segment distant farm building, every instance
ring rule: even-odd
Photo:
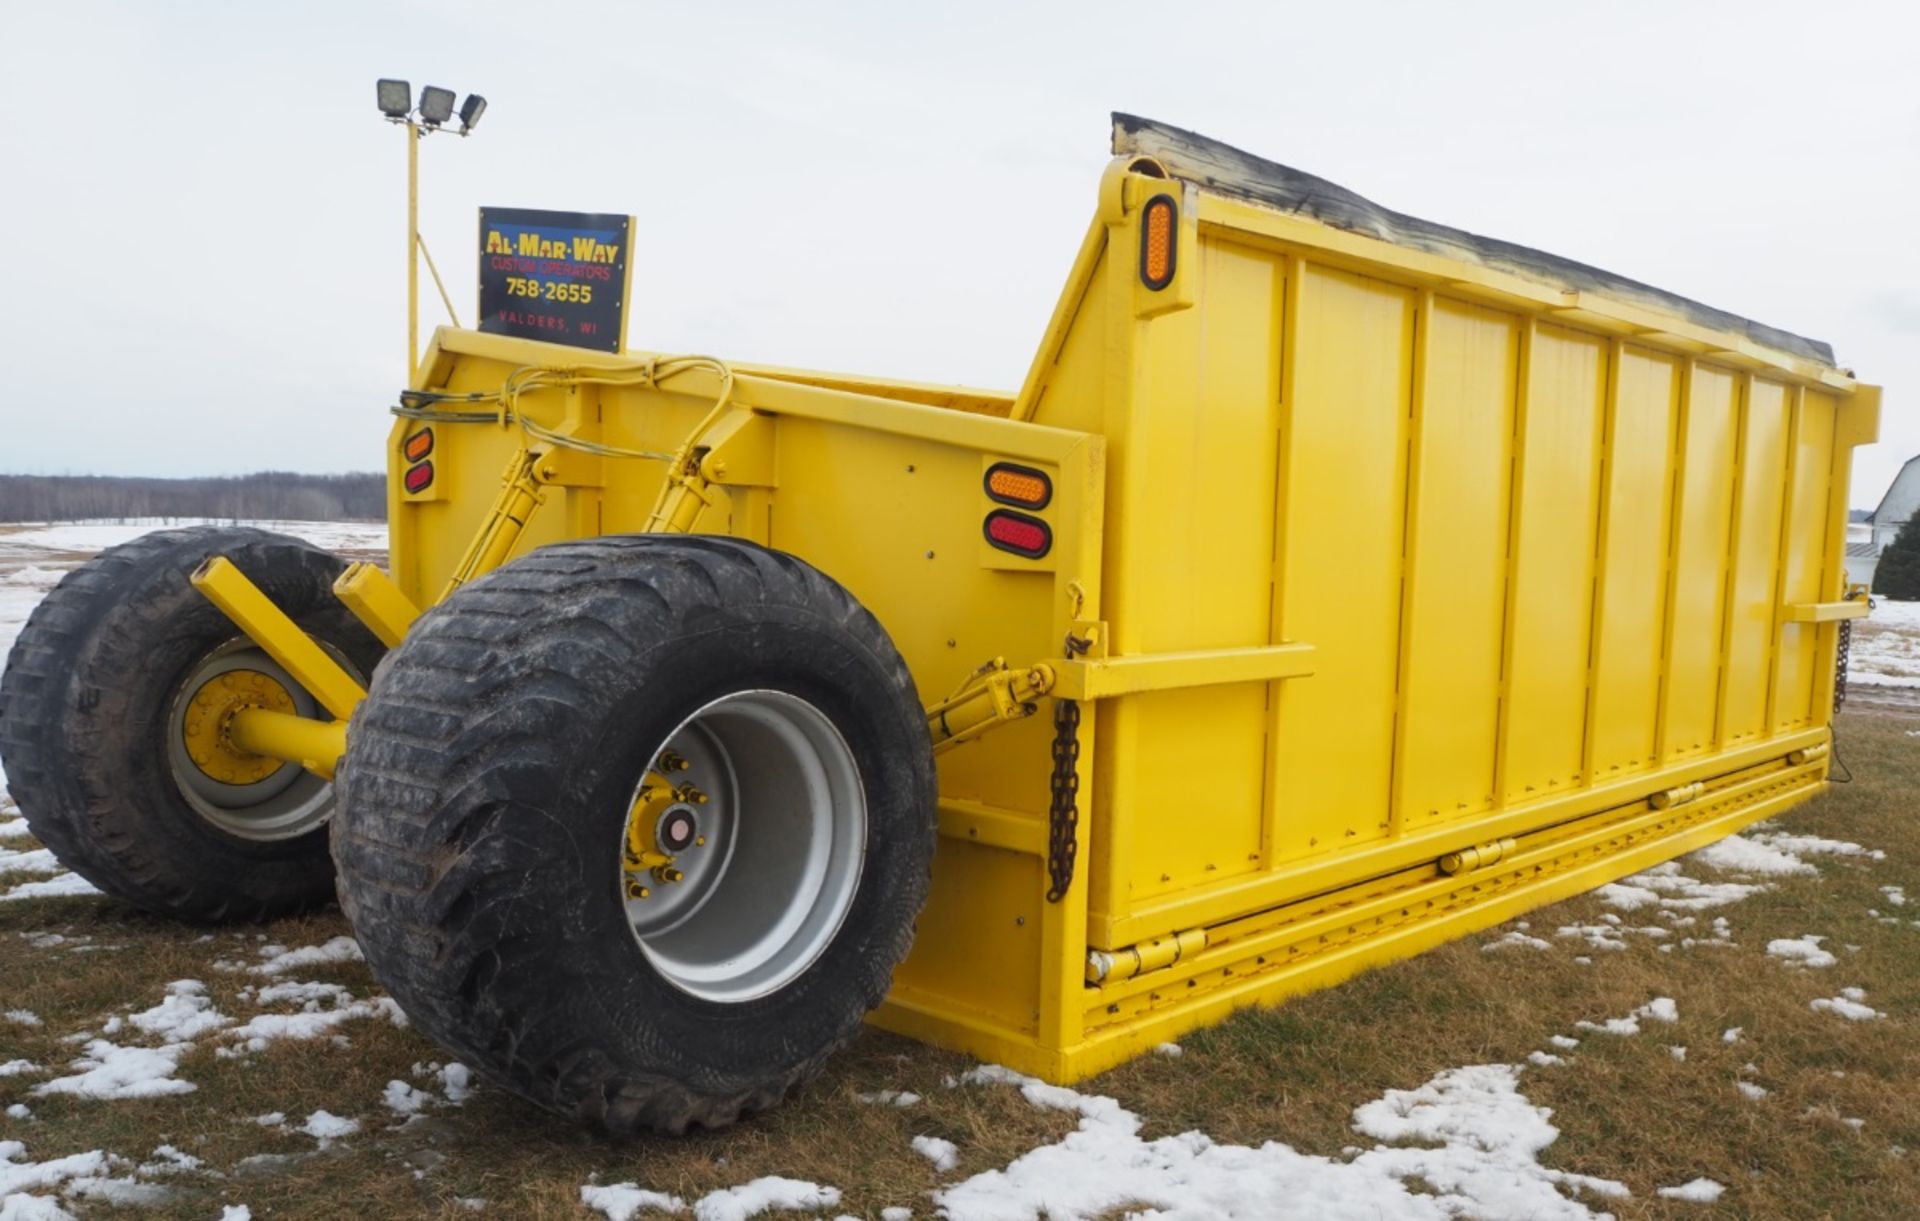
[[[1920,454],[1903,465],[1874,511],[1865,521],[1848,523],[1845,564],[1849,582],[1871,585],[1880,555],[1920,506]]]

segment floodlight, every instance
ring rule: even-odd
[[[419,110],[421,120],[426,126],[434,127],[446,122],[452,117],[456,96],[453,90],[428,85],[421,92]]]
[[[412,108],[410,84],[403,80],[381,79],[377,83],[377,104],[382,113],[391,118],[404,118]]]
[[[484,114],[487,105],[486,98],[476,94],[469,94],[462,105],[459,114],[463,134],[473,128]]]

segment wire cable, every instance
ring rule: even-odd
[[[454,393],[425,390],[404,390],[400,403],[389,409],[396,417],[433,423],[456,424],[492,423],[501,427],[518,426],[525,438],[602,457],[666,462],[675,473],[686,472],[698,440],[732,403],[734,372],[722,361],[708,356],[648,357],[631,367],[584,369],[555,366],[520,366],[507,375],[499,391]],[[720,389],[712,406],[675,452],[627,448],[581,438],[553,429],[531,418],[518,407],[521,396],[544,390],[591,386],[631,386],[664,388],[661,383],[697,369],[711,372],[720,379]],[[459,409],[445,404],[478,404],[493,403],[492,410]]]

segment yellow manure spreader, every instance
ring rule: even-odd
[[[1686,852],[1821,792],[1828,772],[1837,642],[1867,602],[1842,569],[1851,450],[1876,436],[1880,399],[1819,344],[1585,265],[1390,212],[1332,184],[1168,126],[1119,115],[1095,213],[1023,386],[1011,395],[627,350],[598,308],[623,288],[625,218],[482,211],[482,324],[436,331],[392,414],[387,572],[258,529],[169,529],[104,552],[58,585],[17,640],[0,693],[0,752],[31,829],[80,875],[134,905],[191,920],[266,917],[340,899],[375,974],[424,1034],[526,1099],[616,1132],[722,1124],[777,1103],[867,1021],[1067,1083],[1246,1006],[1274,1003]]]

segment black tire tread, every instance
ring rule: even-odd
[[[156,913],[199,922],[264,919],[310,908],[331,898],[323,833],[307,848],[315,877],[288,890],[284,876],[265,880],[217,860],[192,861],[158,850],[128,789],[129,755],[152,746],[88,715],[94,708],[125,701],[135,686],[137,672],[87,664],[95,657],[139,657],[149,643],[174,631],[166,604],[178,602],[193,568],[208,555],[225,554],[258,582],[268,572],[298,565],[312,580],[329,580],[345,563],[302,540],[251,527],[194,526],[154,531],[105,550],[66,574],[36,607],[11,648],[0,684],[0,758],[4,758],[9,788],[31,830],[65,865],[102,890]],[[380,647],[359,624],[345,625],[343,609],[327,615],[336,635],[370,666]]]
[[[333,831],[341,900],[374,970],[419,1026],[474,1066],[538,1104],[620,1134],[723,1126],[776,1104],[818,1073],[829,1057],[855,1037],[865,1014],[880,1003],[913,938],[909,920],[877,954],[835,1037],[786,1071],[766,1078],[689,1083],[663,1076],[645,1080],[615,1066],[594,1040],[573,1029],[564,1015],[539,1012],[538,989],[517,988],[512,1008],[491,1003],[495,980],[508,971],[535,971],[555,953],[555,929],[502,935],[516,925],[508,909],[540,879],[494,851],[502,809],[486,795],[506,791],[514,768],[553,769],[564,746],[560,735],[527,731],[584,703],[584,674],[625,661],[635,637],[671,624],[694,581],[713,604],[805,607],[875,645],[890,682],[919,708],[911,676],[880,625],[847,591],[802,561],[738,540],[707,536],[604,536],[548,546],[503,567],[432,610],[382,665],[355,727],[341,776],[342,812]],[[921,871],[911,882],[914,912],[924,903],[937,831],[930,816],[913,850]],[[924,780],[931,797],[930,755]]]

